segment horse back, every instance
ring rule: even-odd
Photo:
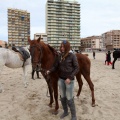
[[[90,68],[91,64],[90,60],[86,55],[77,53],[76,56],[79,64],[79,68],[82,73],[83,71],[86,72],[90,72]]]

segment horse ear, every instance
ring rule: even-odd
[[[28,41],[30,44],[31,40],[30,37],[28,35]]]
[[[40,36],[37,40],[38,44],[40,41]]]
[[[40,42],[42,38],[41,39],[41,34],[40,36],[37,40],[38,44]]]

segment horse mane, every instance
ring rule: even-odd
[[[54,55],[58,55],[57,51],[51,46],[48,44],[46,44],[50,50]]]

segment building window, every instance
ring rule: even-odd
[[[29,22],[30,20],[28,17],[27,21]]]
[[[28,31],[28,34],[30,34],[30,31]]]
[[[24,21],[24,16],[21,16],[21,20]]]

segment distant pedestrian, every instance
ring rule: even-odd
[[[106,66],[107,58],[107,52],[106,55],[105,64]]]
[[[34,81],[34,74],[36,71],[37,78],[40,79],[42,78],[40,77],[39,76],[39,71],[38,70],[34,70],[32,66],[32,78]],[[37,69],[40,69],[38,67],[37,65]]]
[[[112,66],[111,57],[111,53],[112,52],[108,51],[107,56],[107,65],[111,64]]]
[[[93,51],[93,57],[95,60],[95,51]]]

